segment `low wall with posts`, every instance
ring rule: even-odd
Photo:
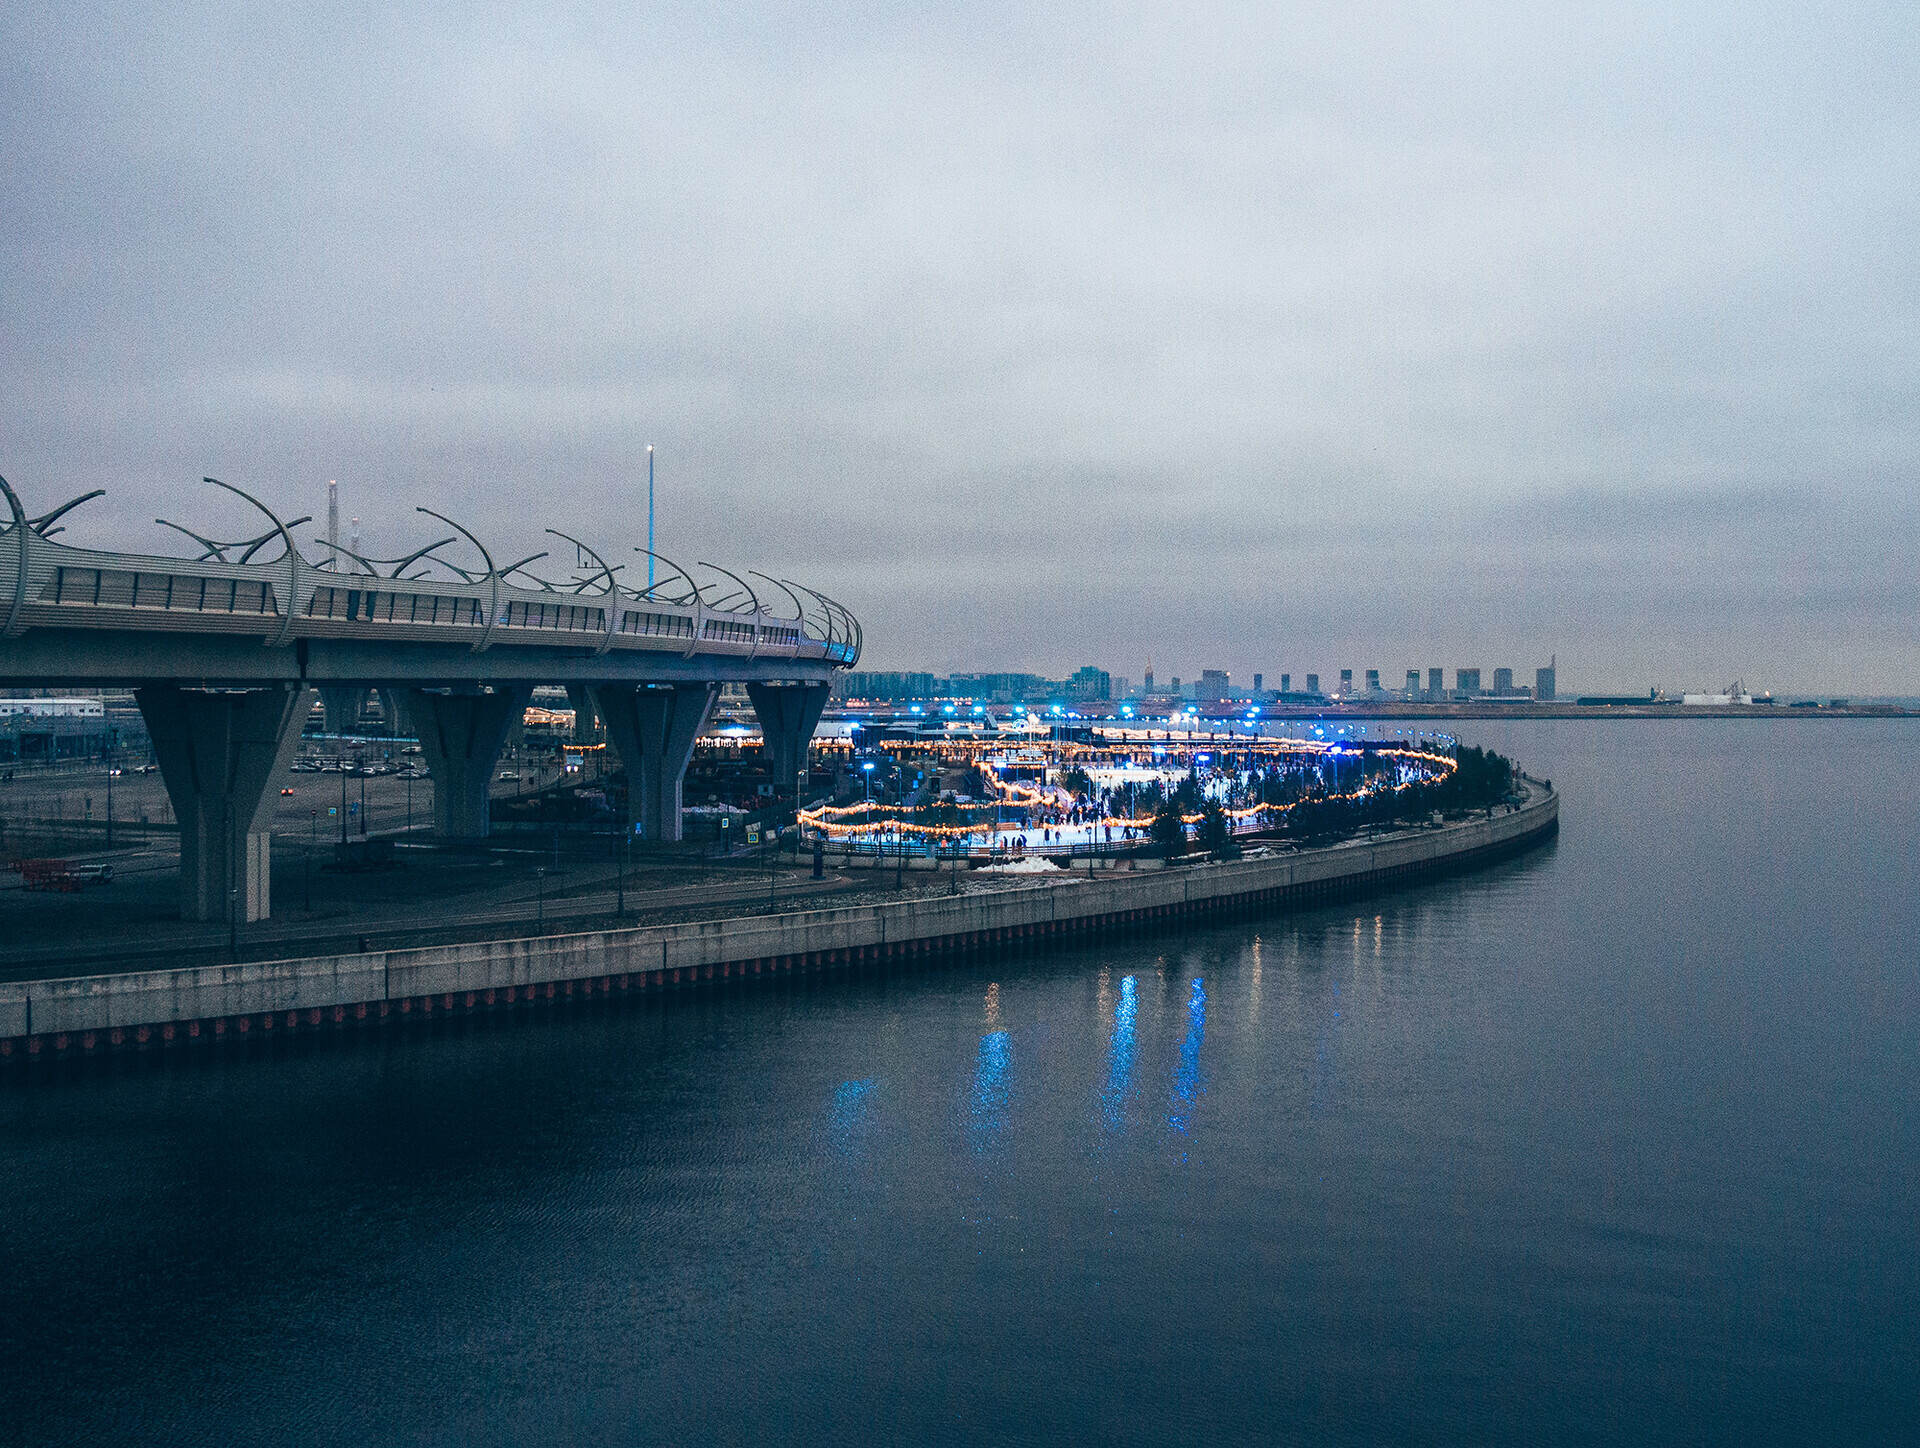
[[[1326,901],[1465,868],[1530,846],[1558,827],[1558,795],[1535,783],[1524,805],[1452,824],[1258,859],[1161,870],[1069,876],[1024,887],[677,925],[281,961],[0,984],[0,1059],[22,1061],[124,1048],[173,1046],[425,1019],[452,1012],[499,1011],[576,1000],[821,971],[891,968],[920,961],[1164,928],[1176,922],[1215,920]]]

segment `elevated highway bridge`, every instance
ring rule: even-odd
[[[257,508],[267,524],[259,535],[226,543],[160,519],[199,549],[195,558],[87,550],[56,541],[61,518],[98,491],[32,518],[13,488],[0,478],[8,515],[0,529],[0,686],[134,690],[181,830],[181,915],[188,920],[263,919],[271,912],[267,797],[293,751],[314,688],[336,724],[368,689],[377,689],[417,736],[434,783],[434,830],[448,839],[487,834],[489,782],[507,734],[537,684],[565,685],[577,708],[597,712],[628,775],[640,830],[650,840],[679,839],[683,774],[722,683],[743,682],[761,723],[774,781],[795,779],[837,670],[858,662],[863,631],[851,612],[818,591],[789,580],[696,562],[709,581],[656,554],[667,578],[637,589],[586,543],[549,528],[576,556],[572,577],[552,582],[535,571],[545,552],[503,566],[473,533],[426,507],[417,510],[453,531],[404,557],[374,560],[327,543],[319,564],[305,558],[287,522],[240,488],[206,479]]]

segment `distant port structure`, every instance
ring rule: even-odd
[[[583,539],[547,528],[575,556],[571,576],[556,581],[537,570],[548,550],[503,564],[475,533],[428,507],[417,508],[444,535],[396,558],[372,559],[328,536],[320,562],[309,561],[293,532],[311,518],[283,519],[251,493],[211,478],[204,480],[258,510],[265,526],[233,542],[167,520],[156,520],[193,544],[195,557],[88,550],[57,541],[65,516],[103,492],[97,489],[34,517],[3,478],[6,513],[0,535],[0,687],[133,690],[181,833],[181,913],[184,920],[260,920],[271,913],[267,799],[294,751],[315,689],[331,716],[346,717],[370,688],[408,723],[434,782],[434,832],[458,840],[487,834],[489,784],[504,741],[537,685],[564,685],[578,710],[596,712],[630,780],[639,829],[648,839],[680,839],[682,776],[723,683],[743,684],[759,721],[774,781],[794,782],[836,675],[859,662],[864,633],[854,613],[816,589],[786,578],[699,561],[689,569],[643,547],[650,582],[639,587]]]

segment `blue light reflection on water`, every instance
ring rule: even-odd
[[[1113,1025],[1109,1040],[1107,1081],[1101,1097],[1103,1122],[1109,1132],[1117,1134],[1124,1129],[1126,1100],[1131,1091],[1136,1041],[1136,1024],[1138,1009],[1137,977],[1128,974],[1120,983],[1120,996],[1114,1008]]]
[[[1011,1094],[1010,1080],[1011,1046],[1009,1032],[997,1030],[982,1037],[979,1044],[970,1101],[969,1137],[974,1150],[983,1154],[996,1144],[1005,1128],[1007,1109]]]
[[[1192,1111],[1198,1096],[1204,1092],[1204,1083],[1201,1072],[1200,1055],[1205,1035],[1205,1017],[1206,995],[1203,978],[1195,977],[1188,1005],[1188,1031],[1181,1045],[1179,1064],[1175,1076],[1173,1094],[1173,1109],[1168,1123],[1183,1135],[1189,1132]]]
[[[829,1138],[835,1153],[842,1157],[852,1157],[859,1154],[871,1122],[873,1100],[877,1079],[843,1081],[835,1090],[829,1117]]]

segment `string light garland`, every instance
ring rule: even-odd
[[[1303,804],[1368,799],[1448,778],[1458,767],[1453,756],[1413,747],[1358,749],[1340,742],[1258,739],[1242,743],[1231,738],[1225,749],[1246,753],[1250,761],[1261,758],[1386,758],[1400,763],[1401,778],[1391,786],[1365,785],[1355,790],[1300,799],[1283,804],[1264,803],[1222,810],[1231,821],[1245,821],[1259,815],[1282,816]],[[926,824],[910,818],[916,807],[866,802],[843,806],[824,804],[798,812],[798,824],[830,839],[891,834],[946,840],[1000,832],[998,821],[967,824]],[[943,751],[970,757],[996,798],[991,803],[943,806],[952,809],[998,809],[1008,806],[1062,807],[1048,788],[1003,779],[986,754],[1005,745],[971,740],[941,742]],[[1177,744],[1168,730],[1164,747],[1152,739],[1152,731],[1120,731],[1120,747],[1062,743],[1056,750],[1055,765],[1098,755],[1130,754],[1139,745],[1191,754],[1199,747],[1221,748],[1215,738],[1197,740],[1189,732]],[[1103,815],[1090,828],[1142,829],[1152,825],[1154,816]],[[1181,814],[1183,825],[1198,824],[1204,814]],[[1036,751],[1030,762],[1047,768],[1047,757]],[[860,823],[844,822],[857,815]]]

